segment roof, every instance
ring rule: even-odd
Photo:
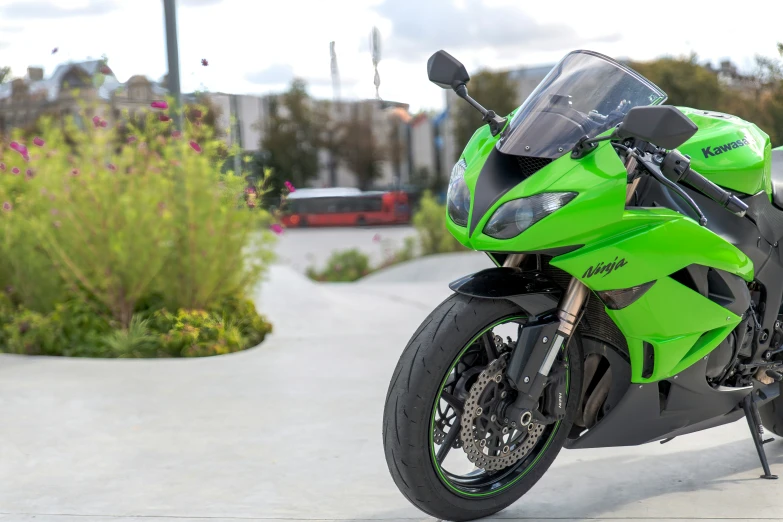
[[[102,60],[89,60],[81,62],[71,62],[58,65],[50,77],[37,81],[26,81],[30,94],[45,92],[47,101],[53,101],[57,99],[63,86],[63,80],[68,73],[75,68],[81,69],[91,77],[100,72],[99,68],[103,62]],[[100,98],[108,100],[113,92],[125,85],[118,80],[113,72],[106,75],[103,84],[98,88],[97,93]],[[11,82],[0,85],[0,99],[10,96],[12,89]],[[157,95],[165,95],[167,91],[161,86],[151,81],[153,93]]]

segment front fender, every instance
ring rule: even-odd
[[[532,320],[556,312],[562,293],[562,289],[541,272],[533,271],[523,271],[519,268],[507,267],[496,267],[483,270],[461,278],[451,283],[448,287],[454,292],[471,297],[487,299],[506,299],[520,307]]]

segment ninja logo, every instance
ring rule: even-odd
[[[618,259],[616,256],[613,261],[609,263],[600,262],[596,265],[588,268],[583,275],[583,278],[589,278],[601,273],[604,273],[603,277],[605,277],[615,270],[622,268],[628,264],[624,258]]]
[[[713,148],[713,146],[708,146],[701,149],[703,154],[705,158],[722,154],[731,150],[748,145],[751,143],[747,138],[743,138],[743,139],[730,142]]]

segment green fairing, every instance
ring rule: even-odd
[[[764,190],[771,197],[771,165],[770,152],[771,148],[769,136],[753,124],[737,117],[725,114],[680,107],[678,108],[699,127],[699,131],[677,150],[690,156],[692,168],[718,185],[730,190],[751,195]]]
[[[686,216],[665,208],[624,208],[627,179],[624,165],[610,144],[604,141],[590,155],[576,161],[566,153],[502,195],[480,219],[473,233],[447,219],[449,231],[467,248],[489,252],[531,252],[569,246],[582,246],[574,251],[554,258],[550,263],[581,281],[593,291],[628,288],[652,281],[657,281],[640,299],[622,310],[606,310],[627,339],[632,365],[632,380],[637,383],[652,382],[670,377],[682,371],[715,348],[740,321],[739,317],[669,277],[673,273],[694,263],[731,272],[748,281],[753,279],[753,263],[744,253],[705,227]],[[770,190],[768,137],[751,124],[731,120],[743,134],[764,145],[761,149],[750,145],[729,150],[724,158],[710,156],[705,165],[694,160],[694,168],[728,188],[749,193]],[[482,229],[495,211],[507,201],[544,192],[577,192],[578,196],[516,237],[503,240],[486,236]],[[473,198],[480,171],[498,141],[484,125],[474,134],[462,154],[468,165],[464,177]],[[726,130],[727,121],[684,108],[684,112],[707,131],[694,137],[681,149],[695,158],[707,144],[735,136]],[[653,375],[642,379],[642,359],[643,341],[657,347]],[[723,165],[732,155],[744,159],[744,163],[734,161],[731,176],[708,165]],[[589,269],[599,269],[611,264],[615,268],[590,275]],[[701,120],[710,120],[712,127]]]

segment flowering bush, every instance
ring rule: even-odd
[[[267,230],[274,220],[264,210],[245,211],[242,177],[221,174],[217,162],[221,144],[201,122],[184,119],[183,130],[172,130],[174,118],[162,100],[144,118],[111,125],[86,111],[80,121],[72,118],[60,123],[47,118],[40,122],[41,134],[24,142],[20,134],[0,148],[0,285],[15,308],[14,317],[4,325],[5,350],[23,353],[54,353],[62,355],[121,355],[107,346],[135,346],[123,354],[151,355],[146,336],[161,334],[133,314],[149,314],[151,302],[160,310],[201,310],[216,317],[215,322],[227,326],[216,304],[243,293],[256,283],[270,259],[274,234]],[[260,337],[233,327],[213,340],[229,348],[188,351],[177,355],[198,355],[235,351]],[[59,325],[54,340],[34,333],[46,322]],[[82,348],[49,346],[66,341],[82,343],[89,353],[67,353]],[[71,311],[81,306],[78,318],[63,316],[64,302]],[[159,354],[175,355],[152,342]],[[117,132],[129,134],[118,147]],[[266,334],[269,325],[254,323]]]
[[[307,270],[307,276],[314,280],[324,282],[352,282],[366,275],[370,272],[370,264],[368,256],[364,254],[357,249],[346,250],[333,252],[328,260],[324,270],[319,271],[311,267]]]

